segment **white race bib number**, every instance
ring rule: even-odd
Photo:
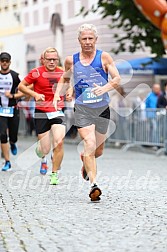
[[[92,91],[91,92],[92,88],[82,88],[83,102],[84,103],[94,103],[99,102],[103,100],[103,95],[99,96],[96,96]]]
[[[14,113],[14,108],[12,107],[0,107],[0,116],[9,117],[13,117]]]
[[[62,116],[65,116],[62,110],[58,111],[52,112],[47,112],[46,114],[48,119],[51,119]]]

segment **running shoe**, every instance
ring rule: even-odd
[[[89,196],[91,199],[91,201],[99,201],[101,199],[100,196],[102,193],[100,189],[97,185],[98,184],[94,184],[91,188],[89,195]]]
[[[17,148],[15,143],[10,143],[10,145],[11,151],[13,155],[17,155]]]
[[[2,167],[2,171],[6,171],[10,169],[11,168],[11,164],[10,161],[6,161],[4,166]]]
[[[85,179],[87,181],[89,181],[89,178],[85,169],[84,164],[81,169],[81,173],[84,180]],[[81,153],[80,157],[82,162],[83,162],[83,156]]]
[[[53,185],[58,185],[59,183],[58,176],[57,172],[55,172],[51,174],[50,177],[50,184]]]
[[[47,162],[41,162],[40,172],[43,176],[44,175],[47,173],[48,167]]]

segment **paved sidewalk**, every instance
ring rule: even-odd
[[[61,251],[70,252],[149,252],[153,251],[158,252],[167,252],[167,156],[162,156],[158,157],[153,155],[128,151],[124,152],[120,150],[106,148],[103,157],[98,159],[98,172],[99,176],[98,180],[103,193],[101,202],[97,203],[90,202],[88,195],[89,193],[89,183],[82,180],[80,173],[81,164],[76,145],[66,144],[64,159],[60,173],[60,185],[56,186],[49,185],[49,176],[50,170],[46,176],[39,175],[39,159],[34,155],[35,144],[35,139],[31,138],[20,138],[18,143],[19,151],[17,158],[12,157],[12,169],[8,172],[0,172],[0,252],[57,252]],[[51,164],[50,155],[48,155],[49,165]],[[0,162],[1,166],[3,162],[1,158]]]

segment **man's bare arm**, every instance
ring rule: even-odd
[[[18,88],[19,90],[20,91],[26,95],[33,97],[35,97],[33,98],[37,101],[43,101],[45,100],[45,96],[43,94],[39,94],[34,91],[34,90],[29,87],[29,83],[28,83],[23,79],[19,84]]]
[[[94,87],[92,91],[93,91],[95,95],[99,96],[107,92],[108,92],[113,89],[117,89],[120,84],[120,81],[121,79],[118,71],[113,60],[109,54],[105,52],[103,52],[102,57],[103,68],[105,72],[109,73],[110,76],[111,74],[112,79],[111,79],[103,86],[99,86],[95,84],[95,89]]]

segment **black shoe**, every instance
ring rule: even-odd
[[[99,201],[101,199],[100,196],[102,193],[99,187],[95,184],[91,187],[91,188],[89,196],[91,199],[91,201]]]

